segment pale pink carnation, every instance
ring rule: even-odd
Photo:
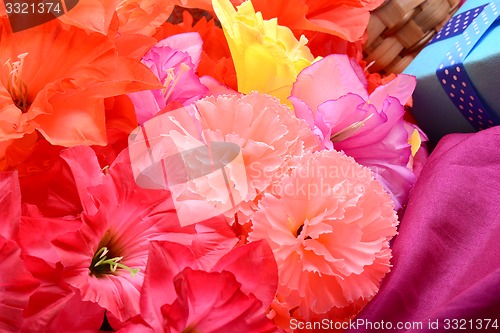
[[[265,194],[258,204],[258,209],[253,218],[253,230],[249,236],[249,240],[267,239],[273,250],[278,265],[279,281],[277,296],[273,306],[275,313],[275,323],[283,325],[288,315],[301,320],[324,318],[342,320],[353,317],[378,291],[381,280],[389,270],[391,254],[388,241],[396,234],[397,219],[391,199],[369,169],[358,164],[350,157],[335,151],[322,151],[303,156],[289,175],[273,187],[272,192]]]
[[[196,214],[201,210],[200,201],[223,212],[232,224],[235,213],[240,223],[247,222],[255,206],[254,201],[274,182],[278,181],[287,171],[290,165],[290,160],[318,148],[318,140],[303,120],[296,118],[292,111],[273,97],[257,93],[246,95],[224,95],[204,98],[189,106],[160,115],[145,123],[132,144],[132,155],[133,167],[139,177],[141,172],[146,175],[152,155],[155,163],[163,159],[170,188],[175,199],[186,206],[176,206],[179,214],[186,210],[192,214]],[[149,178],[155,183],[161,182],[161,170],[156,174],[150,173]],[[210,156],[203,152],[202,148],[211,148]],[[223,167],[225,173],[224,178],[217,173]],[[183,155],[175,161],[176,152]],[[196,209],[189,208],[190,201]],[[142,141],[148,141],[148,145],[144,145]],[[232,155],[238,155],[237,159]]]

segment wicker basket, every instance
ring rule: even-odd
[[[364,50],[365,61],[372,64],[370,68],[370,72],[393,73],[400,73],[406,68],[416,55],[432,38],[437,31],[448,21],[459,6],[462,0],[386,0],[378,9],[372,12],[367,31],[368,35]]]

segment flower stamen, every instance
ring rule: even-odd
[[[9,72],[9,77],[7,83],[7,90],[11,96],[14,103],[23,113],[27,112],[30,105],[28,98],[28,88],[22,77],[24,64],[24,60],[28,53],[23,53],[18,56],[19,60],[12,62],[9,58],[4,64],[7,68]]]
[[[126,270],[131,274],[131,277],[135,277],[135,275],[139,272],[140,268],[131,268],[125,265],[120,262],[123,258],[123,256],[115,257],[107,259],[107,256],[110,250],[106,247],[101,247],[95,254],[92,260],[90,270],[92,275],[99,275],[109,273],[114,273],[119,268]],[[109,267],[106,266],[109,265]]]
[[[330,136],[330,140],[335,143],[335,142],[339,142],[344,140],[350,137],[359,129],[364,126],[367,121],[374,115],[372,114],[365,119],[354,123],[350,125],[338,132]]]
[[[167,77],[166,75],[165,81],[163,85],[162,92],[163,95],[165,100],[167,101],[171,94],[174,89],[178,83],[182,75],[190,70],[190,67],[184,63],[180,64],[179,72],[177,76],[175,75],[174,68],[171,68],[166,71]],[[170,87],[169,88],[170,83],[172,83]]]

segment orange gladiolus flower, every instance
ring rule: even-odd
[[[280,25],[286,26],[293,30],[297,36],[301,34],[298,31],[306,30],[324,32],[335,35],[352,42],[358,40],[362,35],[366,28],[369,18],[369,12],[375,9],[382,4],[384,0],[344,0],[340,1],[320,0],[251,0],[255,10],[262,13],[264,19],[268,19],[277,18]],[[176,0],[176,4],[184,7],[195,8],[201,8],[209,11],[213,11],[211,0]],[[230,0],[234,6],[240,5],[244,1],[240,0]]]
[[[121,0],[117,8],[117,12],[120,23],[119,33],[136,33],[151,36],[156,32],[157,28],[166,21],[172,12],[174,7],[173,1],[169,0]]]
[[[106,145],[105,98],[142,90],[158,88],[160,83],[149,70],[137,60],[130,59],[119,55],[112,40],[103,34],[87,32],[74,26],[63,25],[58,19],[34,28],[14,33],[9,29],[8,23],[4,22],[0,42],[0,149],[0,160],[13,140],[21,138],[36,131],[40,133],[52,144],[64,146],[87,145]]]

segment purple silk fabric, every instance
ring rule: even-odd
[[[442,139],[430,157],[412,191],[406,211],[393,246],[393,269],[384,280],[379,293],[356,318],[372,322],[391,322],[395,327],[398,322],[422,322],[422,329],[392,329],[387,332],[500,332],[500,126],[474,134],[453,134]],[[453,327],[453,319],[462,319],[459,324],[466,322],[462,329],[445,329],[446,322]],[[498,328],[484,329],[486,322],[480,319],[497,319]],[[359,327],[345,332],[384,332],[368,327]],[[439,321],[439,330],[429,329],[429,322]],[[478,328],[481,323],[483,328]]]

